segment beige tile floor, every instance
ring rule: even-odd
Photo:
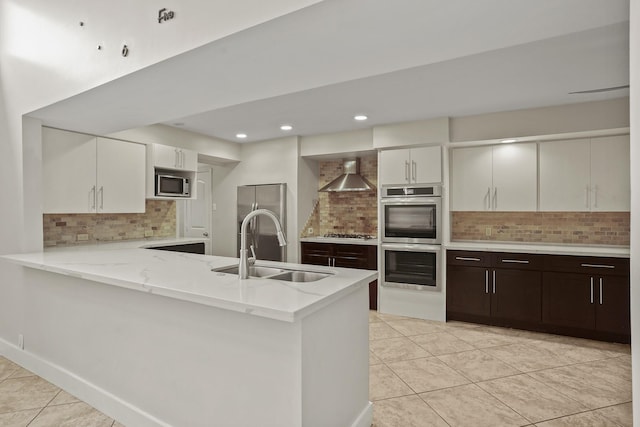
[[[523,426],[552,427],[579,426],[632,426],[631,399],[631,365],[630,346],[458,322],[432,322],[370,312],[370,398],[374,403],[374,427],[470,426],[474,427]]]
[[[374,427],[428,427],[432,426],[469,427],[529,426],[546,427],[589,426],[632,426],[631,401],[631,359],[629,346],[456,322],[443,323],[419,320],[370,312],[370,398],[374,403]],[[125,427],[75,397],[0,356],[0,427]]]

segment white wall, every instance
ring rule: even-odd
[[[242,144],[241,149],[241,162],[236,165],[214,166],[213,197],[213,203],[217,203],[217,209],[214,213],[212,234],[213,238],[213,255],[237,257],[237,234],[236,225],[237,187],[243,185],[287,183],[287,223],[285,232],[288,240],[287,251],[287,262],[297,262],[299,241],[298,210],[298,171],[300,166],[298,141],[297,137],[287,137],[263,142]],[[304,175],[309,176],[308,170]]]
[[[215,163],[236,162],[240,160],[240,144],[200,134],[186,130],[159,124],[139,128],[131,129],[110,134],[105,136],[113,138],[143,143],[147,144],[154,143],[174,146],[199,152],[199,163]]]
[[[516,137],[559,134],[564,133],[629,127],[629,97],[623,97],[618,99],[545,107],[501,112],[453,118],[450,119],[451,142],[474,141]]]
[[[369,128],[353,131],[300,137],[301,155],[307,157],[312,156],[318,158],[337,158],[343,156],[355,156],[358,152],[360,156],[364,151],[375,155],[375,150],[373,146],[373,128]]]
[[[632,0],[630,11],[630,90],[631,150],[630,154],[631,170],[631,314],[632,364],[633,402],[634,425],[640,424],[640,264],[637,260],[640,255],[640,169],[636,166],[640,164],[640,30],[640,0]]]

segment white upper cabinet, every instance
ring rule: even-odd
[[[96,197],[97,213],[141,213],[145,212],[145,160],[146,150],[144,145],[122,141],[103,138],[97,138],[97,160],[96,181],[97,193]]]
[[[629,135],[594,138],[545,142],[540,144],[540,210],[545,211],[630,211]]]
[[[492,206],[491,201],[492,175],[492,146],[483,146],[481,147],[465,148],[452,150],[452,179],[451,184],[452,210],[457,211],[480,211],[491,210]]]
[[[493,193],[492,197],[493,209],[501,211],[536,211],[537,207],[537,143],[521,143],[519,144],[504,144],[493,147]]]
[[[198,156],[197,152],[180,148],[158,144],[150,144],[148,147],[153,166],[157,168],[164,169],[190,171],[197,171]]]
[[[598,211],[630,211],[630,145],[629,135],[591,138],[591,210]]]
[[[43,139],[42,149],[43,161],[43,213],[94,213],[96,208],[96,137],[90,135],[68,132],[44,127],[42,131]]]
[[[425,184],[428,183],[440,183],[442,179],[441,156],[441,146],[429,146],[409,149],[386,150],[380,151],[379,181],[381,185]]]
[[[537,148],[536,143],[513,144],[452,149],[452,210],[457,211],[535,211],[537,207]]]
[[[145,149],[144,145],[54,129],[43,128],[43,179],[44,193],[43,213],[141,213],[145,211]]]

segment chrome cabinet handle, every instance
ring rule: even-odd
[[[586,185],[585,188],[585,207],[589,208],[589,185]]]
[[[456,256],[455,258],[456,260],[465,261],[471,261],[478,262],[482,260],[480,258],[468,257],[462,257]]]
[[[594,280],[592,276],[590,279],[590,303],[593,304],[594,302]]]
[[[485,270],[485,293],[487,294],[489,293],[488,284],[488,280],[489,271],[487,270]]]
[[[510,263],[525,264],[529,264],[530,262],[529,260],[525,260],[507,259],[503,259],[502,262],[505,263]]]
[[[603,277],[599,278],[599,302],[601,306],[603,303]]]
[[[415,161],[412,161],[412,178],[415,183],[417,180],[417,165]]]
[[[594,208],[598,208],[598,187],[596,184],[594,187]]]
[[[179,156],[178,149],[176,148],[174,148],[174,165],[177,169],[179,166]]]
[[[493,210],[496,210],[497,208],[498,201],[497,200],[497,193],[498,189],[496,186],[494,190],[493,206]]]
[[[496,292],[496,272],[497,271],[493,270],[493,294],[497,293]]]
[[[615,266],[612,265],[596,264],[583,263],[582,265],[581,263],[581,267],[600,268],[615,269]]]
[[[208,237],[209,235],[209,233],[207,232],[203,232],[203,237]]]
[[[405,179],[408,183],[410,181],[409,176],[409,170],[410,166],[408,161],[405,161]]]
[[[90,210],[94,210],[95,212],[96,206],[96,187],[97,186],[93,185],[89,193],[89,196]]]
[[[491,200],[491,189],[492,188],[488,187],[488,190],[486,194],[485,198],[487,201],[487,210],[491,210],[492,203]]]
[[[101,186],[99,191],[100,195],[100,209],[103,210],[104,208],[104,188],[105,187]]]

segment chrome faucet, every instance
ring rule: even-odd
[[[264,209],[258,209],[249,213],[244,219],[241,225],[241,236],[240,238],[241,242],[240,255],[239,268],[238,270],[240,279],[248,279],[249,263],[248,251],[246,245],[246,234],[247,227],[252,218],[259,215],[264,215],[272,219],[276,227],[278,241],[280,246],[284,246],[287,244],[286,239],[279,221],[275,214],[271,211]],[[255,254],[253,251],[253,247],[251,247],[253,255],[252,260],[255,261]]]

